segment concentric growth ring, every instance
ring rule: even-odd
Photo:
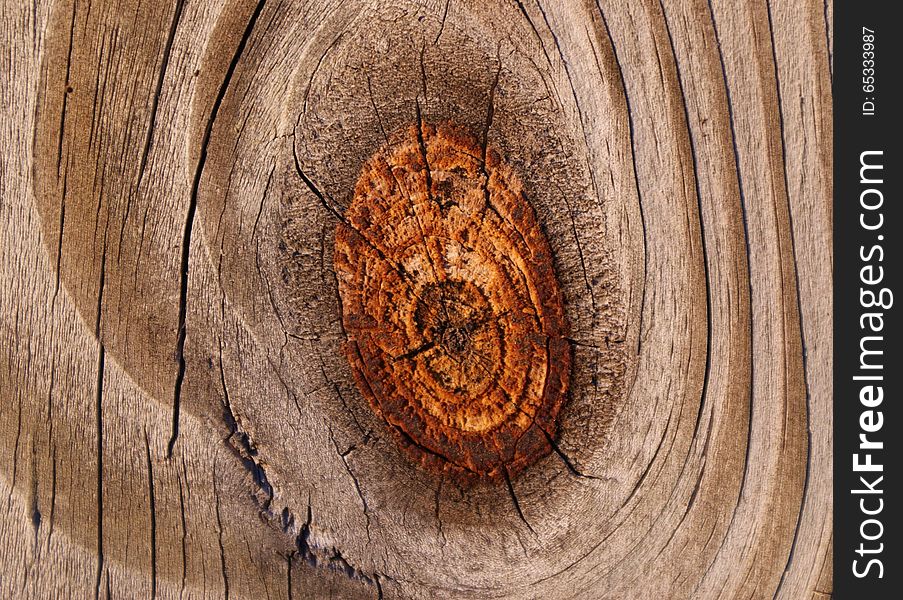
[[[412,126],[396,144],[380,149],[365,165],[356,185],[354,200],[337,228],[335,254],[344,325],[348,338],[346,352],[361,392],[398,435],[403,445],[425,465],[448,471],[487,477],[514,474],[550,451],[558,413],[567,392],[571,361],[562,296],[553,267],[550,249],[514,172],[493,152],[451,126]]]

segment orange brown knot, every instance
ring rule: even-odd
[[[344,348],[360,389],[378,415],[387,421],[407,450],[424,465],[447,471],[490,478],[512,475],[550,452],[558,414],[567,392],[571,360],[563,302],[548,243],[513,171],[498,155],[451,126],[411,127],[397,143],[378,150],[362,169],[352,203],[336,230],[335,263],[347,341]]]

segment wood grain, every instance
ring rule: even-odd
[[[424,466],[462,477],[509,478],[549,453],[557,432],[557,417],[567,392],[572,357],[562,298],[549,247],[516,174],[502,161],[497,152],[447,123],[437,127],[420,122],[403,132],[391,148],[383,148],[366,163],[355,188],[355,199],[339,218],[335,246],[335,268],[343,314],[344,348],[362,395],[395,432],[399,440]]]
[[[387,1],[223,0],[3,2],[0,14],[0,349],[0,596],[14,598],[88,597],[235,598],[822,598],[831,595],[832,4],[805,0]],[[459,477],[446,463],[464,464],[479,477]],[[373,392],[386,381],[411,393]],[[402,262],[412,280],[389,267]]]

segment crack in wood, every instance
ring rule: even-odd
[[[186,327],[189,267],[190,267],[190,249],[199,188],[202,174],[206,163],[208,148],[215,121],[237,65],[250,38],[257,20],[265,5],[266,0],[259,0],[249,20],[226,72],[206,122],[197,165],[194,172],[189,205],[186,213],[182,244],[181,261],[181,269],[176,354],[178,369],[174,387],[171,437],[167,446],[167,457],[171,458],[179,433],[179,423],[182,389],[186,368],[184,353],[187,331]]]

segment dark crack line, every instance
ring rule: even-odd
[[[301,167],[299,158],[296,150],[293,145],[293,154],[295,170],[303,182],[307,187],[317,198],[323,206],[341,222],[348,225],[348,221],[333,204],[330,196],[328,201],[327,195],[320,191],[320,190],[307,175]]]
[[[497,208],[492,204],[488,187],[489,183],[489,175],[486,163],[488,151],[488,142],[489,132],[492,126],[495,110],[495,94],[499,82],[502,69],[501,56],[497,56],[498,66],[493,81],[490,86],[487,96],[488,96],[486,115],[483,129],[481,135],[481,150],[480,169],[484,179],[482,183],[482,189],[486,208],[490,209],[498,216],[501,221],[506,222],[506,219],[499,214]],[[520,233],[515,226],[514,230]]]
[[[716,41],[727,103],[732,145],[739,192],[745,246],[747,261],[747,277],[749,298],[750,304],[753,298],[752,279],[750,272],[752,262],[746,204],[736,132],[731,93],[724,58],[723,50],[711,0],[707,0],[711,22]],[[742,496],[749,474],[751,463],[749,457],[752,434],[754,387],[754,351],[751,341],[750,346],[750,382],[748,416],[748,426],[744,464],[744,472],[738,499]],[[749,324],[750,340],[753,340],[754,325],[751,306],[749,316]]]
[[[387,421],[391,427],[401,435],[405,442],[417,448],[426,453],[434,456],[454,466],[470,473],[480,474],[467,466],[460,464],[449,457],[439,452],[425,446],[415,440],[401,425]]]
[[[746,265],[749,299],[752,303],[752,279],[749,272],[752,264],[746,204],[737,140],[730,86],[728,80],[723,50],[711,0],[707,0],[710,19],[715,39],[723,80],[728,112],[729,124],[740,202],[746,258]],[[750,444],[752,437],[754,387],[754,350],[750,341],[750,385],[747,412],[748,420],[743,472],[740,488],[735,503],[739,506],[750,472]],[[750,305],[748,325],[750,340],[754,339],[754,324]],[[731,531],[738,511],[734,510],[725,531]],[[721,552],[729,536],[724,536],[715,555],[716,557]],[[701,584],[702,579],[693,590],[693,595]]]
[[[225,379],[222,357],[222,346],[220,346],[219,364],[220,380],[223,392],[223,419],[228,429],[229,433],[224,440],[227,446],[240,461],[251,476],[253,481],[265,496],[261,503],[256,496],[251,496],[259,502],[261,511],[269,512],[275,494],[263,464],[258,457],[259,452],[256,445],[247,433],[240,427],[238,419],[233,412]]]
[[[43,518],[40,508],[39,487],[39,482],[37,470],[37,464],[38,460],[37,453],[37,445],[32,442],[31,477],[30,504],[29,510],[31,524],[34,530],[34,555],[32,565],[38,558],[40,549],[39,544],[39,538],[40,530]]]
[[[327,426],[331,441],[345,468],[345,469],[352,481],[362,506],[365,519],[366,529],[368,541],[371,541],[371,532],[370,534],[371,522],[367,502],[362,492],[359,481],[348,464],[347,455],[357,446],[353,446],[343,453],[339,448],[332,429],[328,424]]]
[[[535,531],[525,516],[518,500],[510,478],[510,475],[506,466],[502,470],[507,489],[513,502],[513,505],[520,519],[534,536],[538,536]]]
[[[97,522],[97,538],[96,547],[97,563],[95,587],[95,600],[99,599],[104,565],[103,524],[103,496],[104,492],[103,469],[103,384],[105,368],[105,349],[102,341],[99,345],[99,352],[96,385],[95,411],[96,423],[96,463],[97,469],[96,482],[97,510],[96,514]]]
[[[594,325],[597,318],[597,312],[595,296],[592,285],[590,283],[587,271],[582,245],[580,241],[573,212],[570,203],[567,199],[567,194],[561,192],[559,187],[559,192],[566,205],[570,222],[572,226],[572,231],[577,249],[584,281],[590,297],[591,306],[593,313],[592,321]]]
[[[375,102],[372,86],[372,83],[369,72],[366,77],[369,97],[371,105],[376,116],[379,127],[387,147],[389,144],[389,139],[382,118],[381,114]]]
[[[596,178],[596,171],[592,167],[591,160],[592,156],[591,147],[587,135],[587,125],[582,104],[579,100],[571,73],[571,69],[555,33],[549,22],[547,15],[541,3],[537,2],[537,7],[556,48],[567,79],[574,105],[576,109],[586,152],[586,166],[589,173],[593,191],[596,199],[602,198]],[[617,57],[614,51],[614,46],[612,42],[612,49],[617,62]],[[624,87],[626,99],[627,94],[625,82]],[[619,63],[619,72],[621,71]]]
[[[409,284],[412,295],[422,301],[415,291],[417,283],[399,262],[391,259],[371,240],[365,234],[340,212],[334,200],[314,183],[301,167],[299,158],[293,145],[293,152],[294,166],[297,174],[304,184],[326,210],[335,216],[338,221],[353,231],[377,254],[378,258],[393,267],[396,272]],[[371,90],[371,103],[377,116],[384,137],[388,146],[388,138],[382,124],[382,119],[372,97],[372,88]],[[397,177],[390,166],[389,170],[400,189],[407,198],[411,198],[410,193]],[[434,276],[438,280],[432,258],[427,247],[427,254]],[[415,213],[415,217],[423,235],[422,227]],[[333,278],[338,281],[333,271]],[[345,331],[346,339],[350,336]]]
[[[438,45],[439,40],[441,37],[444,30],[450,2],[450,0],[446,0],[441,18],[440,28],[434,40],[433,44]]]
[[[267,0],[259,0],[233,56],[206,123],[197,166],[195,171],[185,223],[182,245],[180,291],[176,356],[178,361],[178,370],[175,383],[173,402],[172,432],[167,448],[167,458],[171,458],[179,433],[179,423],[182,387],[184,381],[186,366],[184,351],[186,336],[186,324],[190,250],[194,221],[197,205],[200,182],[206,161],[213,126],[237,65],[248,42],[257,20]]]
[[[702,389],[692,439],[697,440],[700,425],[709,387],[712,353],[712,338],[713,334],[710,277],[708,253],[702,207],[702,196],[699,184],[697,153],[695,136],[691,127],[687,97],[683,83],[683,75],[677,55],[664,3],[660,0],[659,4],[672,55],[674,58],[678,84],[681,96],[693,164],[693,173],[697,203],[704,274],[706,285],[706,354]],[[707,427],[705,441],[701,452],[702,466],[685,510],[680,522],[683,522],[694,504],[704,476],[706,456],[713,427]],[[676,527],[658,555],[670,544],[677,532]],[[681,471],[681,478],[690,458],[688,454]]]
[[[824,24],[824,29],[826,48],[826,52],[828,60],[828,66],[830,78],[833,84],[834,67],[833,52],[831,43],[830,26],[831,21],[828,16],[828,4],[829,0],[824,0],[823,6]]]
[[[338,549],[334,549],[329,557],[329,567],[340,572],[350,579],[355,580],[359,580],[374,586],[373,578],[351,565]]]
[[[103,469],[103,386],[105,371],[105,347],[101,333],[103,301],[105,286],[105,277],[107,253],[107,237],[109,221],[108,219],[104,231],[104,238],[96,308],[95,333],[99,346],[98,365],[96,385],[96,426],[97,480],[96,484],[97,502],[97,558],[98,562],[96,575],[95,598],[99,598],[104,565],[103,526],[103,496],[104,492]],[[98,201],[102,202],[102,190]],[[106,582],[109,586],[109,574]]]
[[[541,36],[532,19],[529,15],[521,0],[515,0],[516,3],[521,13],[527,21],[531,28],[537,40],[549,66],[552,67],[552,62]]]
[[[309,96],[312,87],[314,77],[316,76],[326,57],[330,52],[338,43],[346,32],[343,30],[332,40],[318,60],[308,80],[307,86],[305,90],[302,105],[302,109],[296,122],[296,130],[300,123],[301,117],[307,113],[307,108]]]
[[[639,314],[639,322],[637,328],[638,333],[636,355],[642,355],[644,310],[647,305],[646,295],[647,291],[647,277],[649,272],[648,259],[648,254],[646,250],[648,233],[645,220],[645,214],[643,207],[642,189],[639,182],[636,158],[637,153],[635,131],[630,96],[628,91],[623,68],[612,38],[610,29],[604,13],[598,0],[596,0],[596,6],[600,16],[611,47],[612,55],[615,61],[624,97],[627,115],[627,122],[631,147],[631,161],[633,168],[634,181],[637,193],[640,221],[643,237],[643,282],[641,294],[641,304]]]
[[[156,517],[156,506],[153,465],[151,455],[147,430],[145,429],[144,433],[146,454],[146,461],[148,477],[148,493],[150,521],[150,541],[151,563],[151,597],[156,599],[157,587],[157,537],[156,530],[157,526]]]
[[[607,481],[611,479],[585,473],[575,465],[573,461],[569,457],[560,447],[549,432],[544,428],[537,425],[539,429],[543,433],[552,449],[560,458],[571,474],[577,477],[595,480]]]
[[[607,541],[610,536],[614,534],[616,529],[606,535],[573,561],[568,566],[558,570],[551,574],[531,582],[534,585],[547,581],[570,569],[584,560],[598,548]],[[659,454],[666,436],[667,435],[663,435],[653,456],[628,498],[624,501],[618,509],[619,511],[627,505],[641,486],[643,482],[648,474],[656,456]],[[670,425],[672,415],[670,413],[665,429],[666,433]],[[636,548],[636,543],[632,548]]]
[[[619,510],[624,508],[633,498],[641,488],[646,478],[650,473],[656,457],[660,454],[669,430],[673,414],[673,410],[669,415],[661,437],[655,451],[651,457],[643,472],[638,479],[630,493],[619,508]]]
[[[29,575],[33,572],[36,562],[40,560],[40,529],[42,518],[39,506],[39,483],[37,469],[38,458],[37,449],[37,445],[32,438],[29,444],[31,448],[30,471],[30,484],[28,492],[27,504],[30,515],[29,521],[34,531],[34,539],[31,559],[28,566],[25,570],[22,582],[21,590],[27,589]]]
[[[286,557],[287,565],[286,571],[287,575],[287,596],[288,600],[293,600],[292,572],[292,560],[293,554],[289,553]]]
[[[312,516],[311,496],[308,492],[306,520],[296,537],[296,545],[299,556],[311,567],[316,567],[318,562],[317,557],[312,550],[309,541],[313,517]]]
[[[253,239],[257,239],[257,231],[267,197],[268,197],[276,166],[275,162],[271,168],[267,179],[261,200],[252,228],[251,237]],[[259,259],[258,262],[258,271],[260,271],[259,264]]]
[[[139,164],[139,173],[136,187],[141,185],[153,139],[161,93],[166,73],[169,63],[176,31],[180,22],[185,0],[177,0],[163,52],[152,102],[150,120]],[[126,216],[123,221],[127,220],[128,214],[127,208]]]
[[[689,108],[687,102],[687,97],[683,82],[683,75],[677,55],[666,11],[663,0],[659,0],[659,4],[674,61],[678,86],[680,91],[692,162],[699,224],[702,256],[706,295],[706,352],[703,381],[700,402],[695,423],[693,439],[696,439],[698,430],[701,420],[709,387],[712,356],[712,339],[713,335],[711,277],[709,269],[709,257],[703,216],[702,195],[699,183],[699,171],[697,158],[696,141],[690,122]]]
[[[348,220],[340,216],[340,221],[361,236],[364,240],[377,254],[380,258],[394,267],[401,277],[405,279],[411,286],[411,293],[422,301],[413,290],[416,285],[416,281],[412,280],[409,275],[399,263],[391,260],[370,240]],[[374,100],[371,80],[368,74],[367,79],[370,102],[375,114],[387,148],[390,144],[388,135],[385,129],[381,114]],[[402,184],[386,159],[390,172],[400,191],[410,200],[411,196],[406,186]],[[418,139],[421,144],[423,155],[426,156],[426,151],[422,144],[422,119],[418,102],[415,106],[418,117]],[[431,268],[436,276],[431,257],[427,248],[428,257]],[[425,238],[422,227],[418,218],[417,222],[423,236],[425,245]],[[295,163],[300,175],[300,168],[296,157]],[[318,195],[319,191],[312,187],[311,191]],[[321,202],[325,201],[321,197]]]
[[[791,546],[780,581],[774,594],[774,599],[778,596],[784,584],[786,576],[793,562],[809,491],[811,464],[812,434],[811,425],[811,401],[808,377],[807,352],[800,284],[797,269],[796,243],[794,231],[793,211],[790,202],[790,192],[786,166],[787,154],[785,136],[785,126],[776,48],[770,2],[766,0],[766,5],[773,63],[781,143],[783,180],[787,202],[787,209],[793,266],[793,277],[796,293],[796,304],[799,327],[803,373],[802,381],[805,387],[806,435],[806,461],[802,494]]]
[[[220,557],[221,577],[222,575],[224,596],[227,600],[229,597],[229,581],[225,553],[225,549],[223,541],[223,528],[220,507],[220,500],[217,483],[217,471],[215,467],[212,480],[215,503],[215,513],[217,526],[218,544]]]
[[[59,231],[57,243],[55,282],[53,301],[54,305],[60,289],[61,283],[61,269],[62,259],[63,239],[65,227],[66,203],[66,196],[68,192],[68,179],[69,157],[67,154],[66,166],[66,170],[63,176],[63,180],[62,193],[60,201],[60,214],[58,224]]]
[[[51,495],[50,506],[49,523],[47,539],[47,545],[49,546],[51,537],[54,531],[56,503],[57,479],[57,468],[56,443],[52,442],[51,459],[52,463],[51,472]]]
[[[377,573],[369,574],[351,565],[338,548],[318,548],[310,544],[310,536],[312,529],[313,518],[310,494],[308,495],[306,519],[295,539],[297,550],[295,554],[308,565],[313,568],[326,568],[344,575],[349,579],[376,586],[381,589],[378,579],[382,577],[394,581],[390,576]],[[320,550],[320,556],[316,552]]]
[[[363,436],[361,444],[364,445],[370,442],[372,431],[366,430],[360,422],[355,413],[348,404],[337,382],[332,380],[328,375],[326,369],[326,365],[321,355],[318,354],[317,357],[320,364],[320,368],[321,374],[328,385],[331,385],[346,411],[354,422],[357,428]]]
[[[412,359],[420,354],[429,350],[433,348],[436,344],[435,340],[431,340],[426,342],[418,347],[411,350],[407,352],[392,358],[393,361],[404,360]]]
[[[425,230],[416,206],[413,202],[411,193],[396,177],[391,165],[389,168],[399,186],[409,200],[411,212],[420,232],[426,256],[435,281],[441,283],[437,263],[432,254]],[[419,100],[415,100],[415,109],[417,121],[416,137],[423,160],[428,202],[434,202],[432,194],[432,182],[426,147],[423,135],[424,122]],[[425,71],[423,71],[423,92],[426,96],[426,88]],[[443,305],[443,310],[448,318],[447,308]],[[423,70],[422,55],[421,55],[421,67]]]

